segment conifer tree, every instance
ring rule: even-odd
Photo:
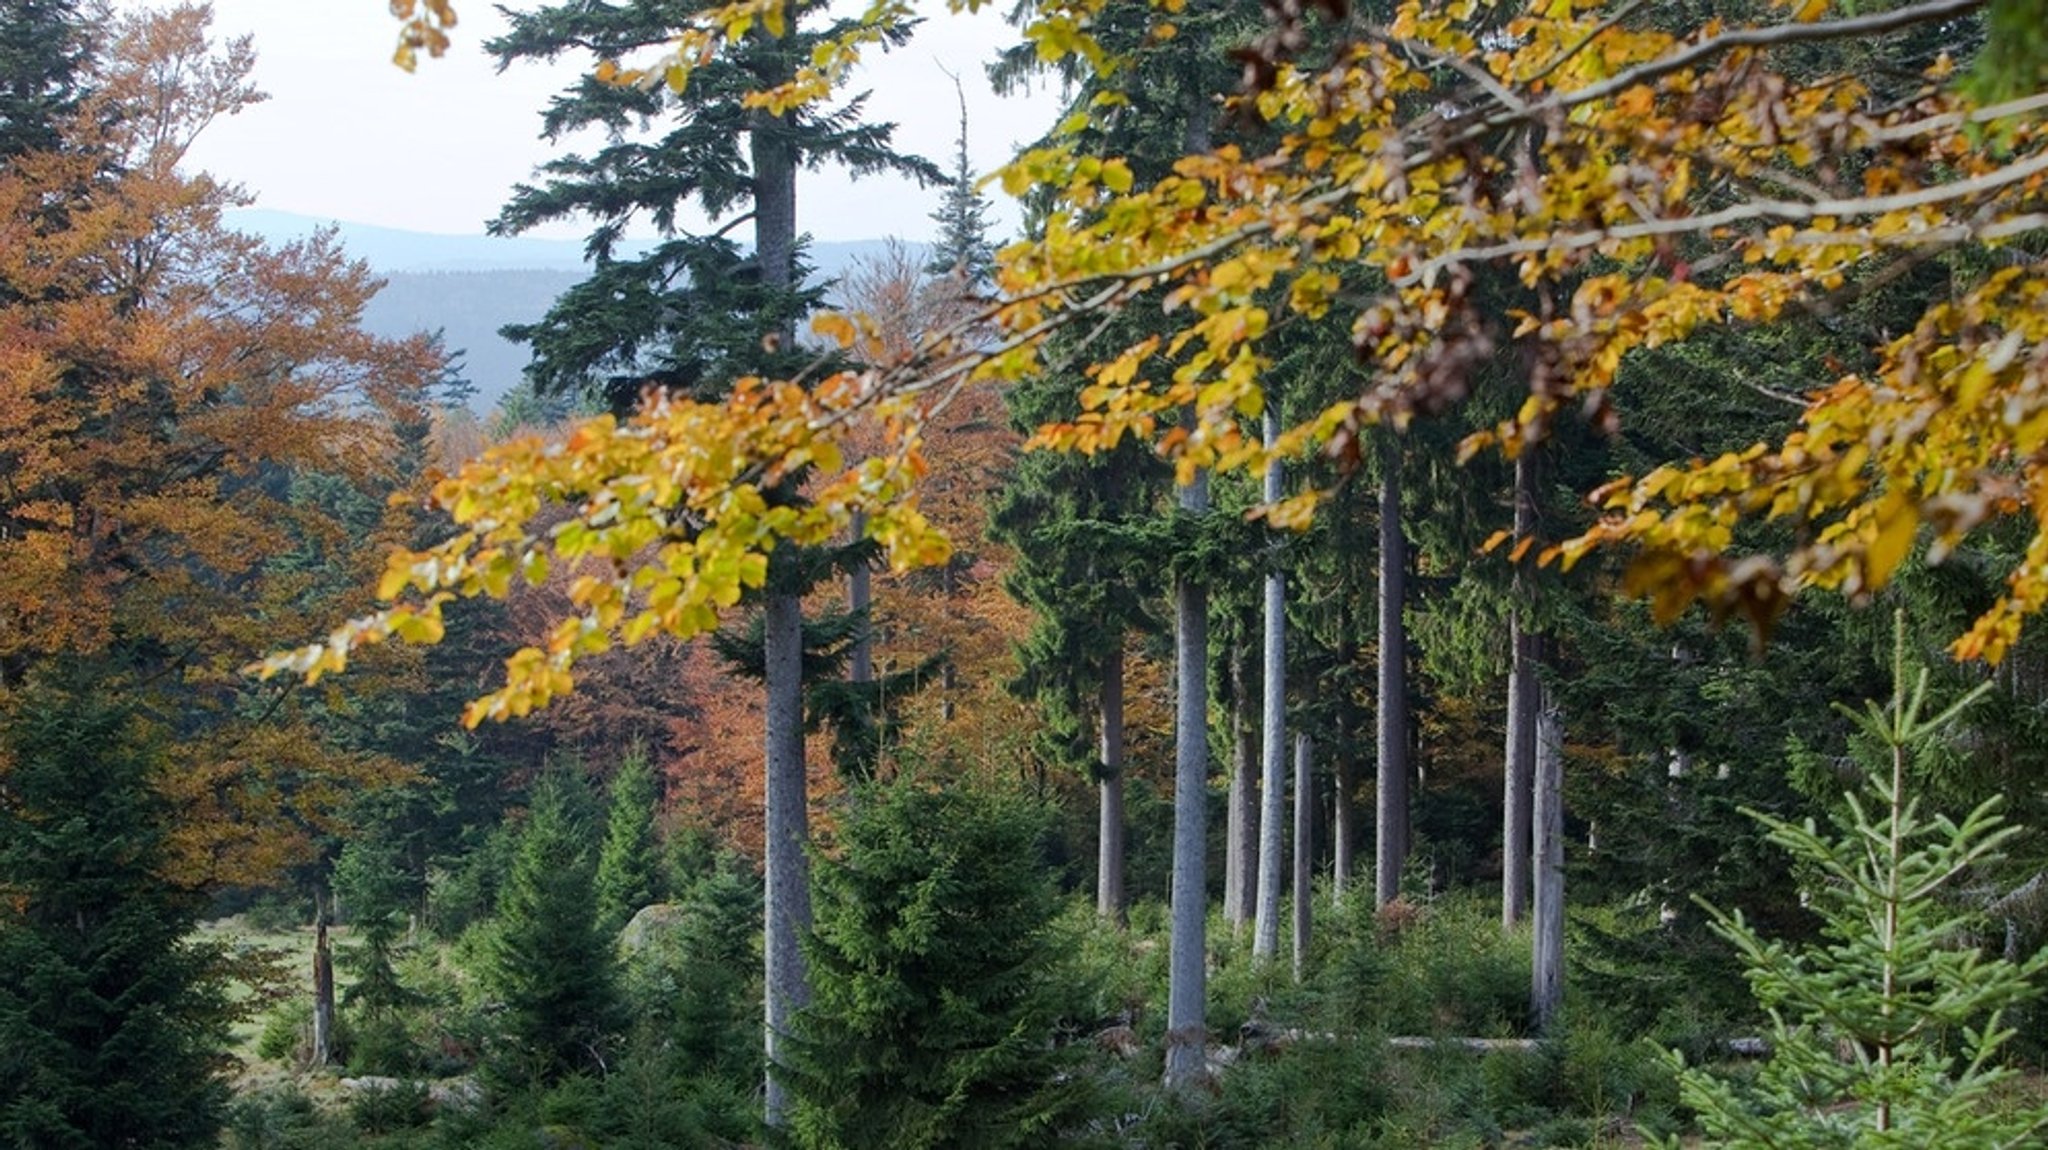
[[[660,800],[657,777],[643,742],[631,745],[612,778],[606,830],[595,877],[599,931],[608,936],[616,933],[639,909],[661,900],[661,868],[656,830],[656,811]]]
[[[818,1150],[917,1150],[941,1147],[1030,1147],[1050,1145],[1078,1099],[1075,1076],[1061,1073],[1073,1056],[1053,1041],[1063,1002],[1066,947],[1051,928],[1059,906],[1049,872],[1038,860],[1044,813],[1015,798],[961,788],[937,789],[910,776],[866,790],[840,826],[838,853],[817,872],[818,925],[809,945],[817,994],[795,1046],[795,1144]]]
[[[64,122],[76,107],[81,87],[81,73],[86,53],[86,31],[78,15],[76,0],[12,0],[0,13],[0,158],[11,158],[30,151],[46,151],[58,147],[63,140]]]
[[[519,834],[512,869],[499,893],[496,924],[486,952],[485,982],[503,1006],[501,1042],[492,1059],[496,1074],[513,1084],[547,1082],[601,1065],[601,1052],[616,1023],[615,958],[611,940],[599,931],[586,829],[574,815],[575,800],[567,790],[583,784],[554,769],[537,786],[526,824]]]
[[[936,278],[957,280],[965,289],[978,290],[992,280],[995,262],[995,248],[989,237],[988,201],[977,189],[967,150],[969,124],[964,94],[956,77],[955,85],[960,101],[960,120],[954,167],[946,182],[940,206],[932,217],[939,227],[931,258],[925,266],[926,274]]]
[[[857,175],[894,171],[936,181],[935,167],[892,149],[890,125],[863,123],[860,97],[831,110],[809,107],[780,114],[745,103],[746,93],[789,79],[817,42],[824,6],[813,1],[790,5],[786,35],[757,34],[694,72],[686,89],[611,84],[588,72],[544,113],[544,135],[552,140],[582,128],[604,128],[608,144],[589,157],[567,155],[544,166],[545,184],[520,187],[491,228],[513,234],[549,221],[586,215],[598,222],[587,243],[594,270],[536,325],[507,331],[535,347],[530,373],[542,391],[599,391],[618,409],[632,408],[645,388],[714,396],[743,374],[793,379],[812,357],[796,343],[797,321],[821,301],[820,290],[803,282],[795,172],[832,163]],[[818,573],[786,547],[772,555],[762,609],[767,847],[765,1032],[770,1061],[808,995],[797,939],[809,926],[802,680],[804,660],[801,596]],[[582,52],[612,62],[664,44],[698,7],[692,0],[608,3],[576,1],[511,14],[511,30],[487,45],[502,64]],[[635,219],[652,221],[664,238],[644,257],[621,258],[617,243]],[[721,223],[708,235],[690,235],[678,219],[686,205]],[[770,1126],[781,1123],[783,1089],[770,1074],[765,1106]],[[751,219],[753,251],[743,252],[727,233]],[[657,123],[666,131],[654,144],[638,135]]]
[[[24,1148],[200,1147],[213,1146],[229,1091],[223,1076],[230,1009],[220,956],[191,939],[202,903],[193,892],[173,887],[164,876],[167,806],[154,789],[158,760],[133,715],[101,696],[95,679],[74,666],[70,681],[38,683],[18,693],[0,719],[0,1015],[0,1143]]]
[[[1737,913],[1714,912],[1718,931],[1741,952],[1754,993],[1772,1018],[1772,1054],[1752,1082],[1738,1083],[1681,1063],[1680,1092],[1716,1145],[1738,1148],[1855,1146],[1967,1148],[2035,1146],[2048,1123],[2048,1106],[1999,1096],[1999,1086],[2016,1073],[1999,1059],[2012,1034],[2004,1013],[2039,994],[2032,981],[2048,968],[2048,950],[2021,961],[1986,957],[1968,942],[1973,916],[1953,903],[1957,882],[1996,863],[2019,829],[2003,823],[1996,795],[1958,821],[1924,813],[1914,767],[1965,709],[1991,689],[1987,683],[1939,713],[1926,718],[1928,672],[1907,686],[1904,615],[1900,616],[1890,707],[1871,703],[1855,723],[1881,755],[1863,788],[1872,805],[1851,793],[1845,822],[1836,833],[1759,815],[1772,841],[1809,868],[1811,905],[1824,921],[1825,942],[1800,948],[1766,938]]]

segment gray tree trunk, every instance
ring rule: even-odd
[[[809,836],[801,686],[802,618],[800,600],[794,595],[777,591],[768,596],[764,609],[766,680],[765,948],[766,952],[765,1019],[768,1062],[766,1113],[770,1127],[780,1127],[786,1121],[788,1098],[775,1073],[796,1015],[809,1003],[810,991],[799,942],[811,925],[807,849]]]
[[[1332,894],[1339,897],[1343,895],[1356,868],[1355,853],[1358,840],[1358,806],[1356,800],[1358,777],[1355,743],[1347,737],[1343,739],[1334,756],[1332,785],[1334,793],[1331,824],[1333,859]],[[1337,702],[1339,730],[1347,736],[1358,729],[1349,690],[1342,692]],[[1357,658],[1356,646],[1348,637],[1339,641],[1339,663],[1349,668]]]
[[[789,1098],[776,1072],[796,1015],[809,1003],[810,990],[799,942],[812,923],[808,877],[808,815],[802,696],[802,608],[793,568],[796,558],[787,544],[771,555],[769,589],[764,605],[765,753],[765,881],[764,908],[766,1085],[764,1118],[771,1129],[786,1125]],[[796,233],[796,156],[765,109],[754,111],[748,139],[754,176],[755,248],[762,285],[772,291],[793,288]],[[774,334],[785,341],[794,339],[793,329]]]
[[[1175,581],[1176,687],[1174,829],[1170,898],[1169,983],[1164,1078],[1168,1088],[1180,1089],[1200,1083],[1206,1075],[1206,849],[1208,786],[1207,709],[1207,588],[1184,575]],[[1185,125],[1184,152],[1197,155],[1209,151],[1211,110],[1205,93],[1192,92]],[[1192,515],[1206,515],[1210,505],[1207,473],[1198,473],[1193,482],[1179,491],[1180,508]]]
[[[1531,1015],[1538,1032],[1546,1032],[1555,1020],[1563,995],[1564,903],[1562,772],[1563,768],[1561,715],[1546,697],[1537,720],[1536,778],[1534,788],[1535,896],[1533,917]]]
[[[1231,659],[1231,737],[1230,780],[1227,794],[1226,869],[1223,913],[1235,937],[1250,921],[1256,896],[1257,806],[1257,780],[1253,769],[1255,735],[1250,717],[1251,703],[1246,651],[1241,645],[1233,647]]]
[[[1511,592],[1510,627],[1510,653],[1504,781],[1502,920],[1503,928],[1516,927],[1527,914],[1531,892],[1532,812],[1540,689],[1538,637],[1529,629],[1527,606],[1534,586],[1517,567]],[[1515,463],[1514,537],[1518,541],[1532,537],[1535,529],[1534,451],[1526,445]]]
[[[1312,925],[1313,803],[1311,771],[1312,761],[1312,743],[1307,733],[1297,733],[1295,740],[1294,797],[1292,976],[1296,983],[1303,981]]]
[[[1379,653],[1377,736],[1378,766],[1376,825],[1375,906],[1383,906],[1397,898],[1408,851],[1409,786],[1405,624],[1404,619],[1406,544],[1401,522],[1402,500],[1399,471],[1399,447],[1390,428],[1381,430],[1382,483],[1380,496]]]
[[[327,901],[317,888],[314,893],[316,938],[313,956],[313,1004],[311,1046],[309,1064],[313,1067],[322,1067],[331,1063],[333,1056],[333,1037],[336,1012],[335,991],[329,930],[330,918]]]
[[[1279,537],[1272,536],[1268,570],[1265,580],[1261,798],[1258,834],[1257,901],[1253,952],[1256,959],[1270,960],[1277,955],[1284,838],[1286,768],[1285,689],[1286,624],[1285,611],[1285,577],[1280,568]],[[1283,467],[1277,459],[1270,463],[1265,476],[1264,497],[1269,505],[1279,502],[1283,493]],[[1266,447],[1274,447],[1279,434],[1279,412],[1270,395],[1262,427]]]
[[[1170,1088],[1183,1088],[1201,1080],[1206,1070],[1206,924],[1207,706],[1207,590],[1201,583],[1183,575],[1175,582],[1177,706],[1175,728],[1176,755],[1173,856],[1170,901],[1169,989],[1164,1079]],[[1180,492],[1181,508],[1193,514],[1205,514],[1208,508],[1207,476],[1202,474]]]
[[[1123,927],[1128,923],[1125,882],[1126,829],[1124,807],[1124,654],[1120,642],[1105,660],[1099,696],[1100,744],[1100,800],[1098,865],[1098,913]]]

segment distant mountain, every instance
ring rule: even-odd
[[[581,280],[585,266],[581,241],[421,233],[260,209],[242,209],[229,213],[230,225],[277,243],[301,238],[324,226],[336,228],[347,251],[368,263],[388,284],[365,310],[364,327],[378,335],[397,338],[420,332],[442,331],[447,347],[464,352],[464,375],[478,387],[474,406],[488,410],[519,378],[528,358],[526,349],[497,335],[502,325],[539,320],[560,293]],[[813,243],[807,252],[823,278],[836,278],[857,261],[886,251],[887,240]],[[634,255],[647,249],[644,242],[625,248]]]

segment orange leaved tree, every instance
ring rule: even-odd
[[[88,68],[85,96],[57,147],[12,157],[0,171],[0,697],[58,662],[93,666],[103,692],[123,695],[172,757],[158,783],[175,804],[170,870],[181,883],[261,881],[300,856],[355,782],[396,775],[397,764],[338,750],[284,692],[254,693],[238,668],[273,643],[283,620],[348,606],[293,556],[401,541],[351,539],[337,512],[298,481],[313,474],[339,477],[370,494],[395,488],[401,423],[423,424],[419,405],[440,364],[427,344],[377,341],[355,325],[376,283],[325,235],[275,249],[225,228],[220,214],[239,193],[179,167],[192,140],[207,124],[260,98],[246,80],[254,58],[245,39],[217,50],[207,39],[208,10],[192,5],[118,21]]]

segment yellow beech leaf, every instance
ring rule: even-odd
[[[1864,580],[1868,589],[1874,591],[1883,587],[1910,550],[1915,538],[1919,521],[1918,507],[1910,497],[1896,490],[1881,504],[1877,514],[1875,534],[1866,548],[1864,562]]]

